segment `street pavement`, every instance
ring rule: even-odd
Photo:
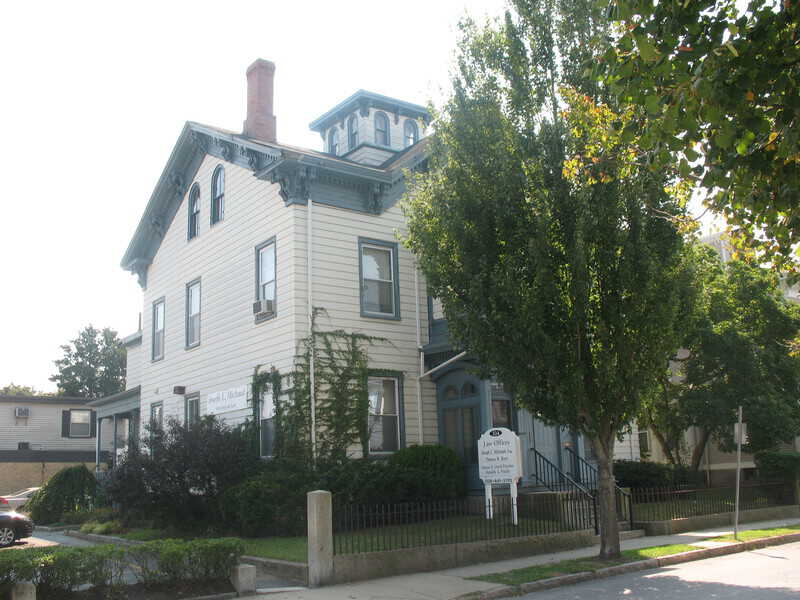
[[[531,600],[608,600],[614,599],[637,600],[675,600],[679,599],[708,600],[714,599],[735,600],[797,600],[800,596],[800,543],[791,543],[737,554],[691,562],[655,570],[627,574],[583,583],[547,591],[535,592],[521,597]]]
[[[434,572],[406,575],[298,591],[277,593],[270,596],[270,600],[455,600],[466,594],[489,591],[500,586],[496,584],[472,580],[465,578],[573,558],[596,556],[599,551],[599,545],[576,550],[475,565]],[[728,527],[664,536],[645,537],[622,541],[622,549],[640,548],[668,544],[691,543],[733,532]],[[798,524],[800,519],[785,519],[744,524],[739,529],[759,529]],[[727,600],[729,595],[689,595],[677,597],[699,600],[715,598]],[[773,597],[761,596],[760,591],[754,595],[737,597],[759,600]],[[630,576],[632,580],[646,577],[650,572],[641,572]],[[789,596],[774,596],[780,599],[791,597],[796,600],[800,597],[796,591]],[[582,597],[566,595],[553,597],[574,600]],[[530,597],[540,600],[545,592],[537,592]],[[620,598],[631,600],[634,596],[623,594]],[[660,571],[668,572],[677,567],[666,567]],[[559,590],[568,591],[578,586],[569,586]],[[772,554],[772,549],[757,551]],[[715,560],[726,560],[732,557],[723,557]]]

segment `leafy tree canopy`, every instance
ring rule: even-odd
[[[90,398],[101,398],[122,391],[125,386],[125,351],[115,331],[108,328],[99,330],[90,325],[80,331],[78,337],[61,347],[64,356],[54,362],[58,371],[49,380],[57,383],[60,395]]]
[[[32,386],[18,385],[12,382],[7,385],[0,388],[0,395],[17,396],[33,396],[48,395],[39,391],[38,391]]]
[[[746,4],[732,0],[603,0],[610,17],[621,25],[615,43],[596,64],[622,102],[646,107],[646,114],[625,133],[631,137],[640,125],[645,127],[639,144],[656,170],[675,167],[686,177],[691,177],[707,191],[707,204],[726,217],[741,246],[745,242],[758,258],[784,268],[797,268],[796,244],[800,241],[800,75],[800,0],[751,0]]]
[[[594,81],[583,76],[584,65],[598,49],[605,23],[590,0],[550,1],[518,0],[503,22],[481,28],[465,22],[451,97],[436,121],[428,173],[417,178],[405,206],[409,229],[407,245],[417,254],[431,293],[441,299],[453,340],[513,390],[518,401],[545,421],[567,425],[592,438],[600,466],[601,556],[610,557],[619,553],[611,461],[615,441],[637,413],[641,399],[677,346],[674,272],[682,240],[672,219],[684,211],[680,186],[666,189],[671,182],[631,160],[637,140],[609,134],[607,124],[630,121],[634,109],[617,110]]]
[[[774,449],[782,442],[791,442],[800,431],[800,361],[791,351],[791,342],[800,331],[800,308],[784,299],[777,277],[766,270],[737,261],[723,264],[714,250],[702,244],[688,249],[685,255],[686,270],[695,275],[693,305],[687,314],[683,349],[671,364],[671,371],[665,374],[660,390],[648,399],[643,409],[643,421],[651,426],[671,462],[682,463],[681,442],[686,426],[700,427],[701,437],[691,456],[692,468],[697,469],[708,439],[715,439],[724,450],[734,450],[733,428],[739,404],[743,406],[744,419],[748,425],[748,441],[744,449],[754,452]]]

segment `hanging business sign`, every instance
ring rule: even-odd
[[[522,476],[522,458],[520,438],[512,431],[506,428],[500,427],[487,430],[478,440],[478,458],[479,476],[485,484],[486,519],[492,519],[494,515],[492,486],[509,485],[510,490],[512,513],[512,520],[515,526],[518,522],[517,509],[517,482]]]
[[[207,399],[206,414],[217,415],[248,408],[248,386],[244,385],[208,394]]]

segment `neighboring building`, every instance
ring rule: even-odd
[[[518,429],[531,453],[534,448],[566,471],[571,470],[570,448],[585,457],[584,441],[562,428],[545,426],[517,407],[501,384],[472,375],[470,359],[450,346],[446,323],[435,299],[429,297],[413,256],[398,240],[406,225],[398,202],[405,190],[404,171],[424,168],[428,111],[422,106],[360,90],[312,122],[311,129],[320,133],[326,152],[278,144],[273,110],[273,64],[259,59],[248,70],[247,116],[242,134],[192,122],[186,123],[123,258],[122,266],[137,275],[144,294],[142,330],[125,339],[128,353],[127,391],[94,403],[101,417],[129,418],[135,431],[139,419],[163,423],[169,416],[190,422],[204,414],[219,414],[234,425],[251,415],[250,386],[255,366],[274,367],[285,373],[292,369],[299,341],[308,335],[311,306],[326,309],[318,324],[324,329],[342,329],[388,339],[391,343],[370,347],[370,453],[381,457],[409,444],[443,443],[455,449],[469,466],[471,484],[478,488],[475,441],[491,425]],[[533,464],[526,459],[526,482],[536,484]],[[265,425],[272,416],[268,404],[261,416]]]
[[[54,396],[0,396],[0,495],[28,487],[40,486],[55,473],[65,467],[83,463],[92,468],[95,464],[96,416],[85,399]]]

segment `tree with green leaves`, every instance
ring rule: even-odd
[[[0,395],[15,396],[35,396],[48,395],[38,391],[32,386],[18,385],[12,382],[11,383],[0,388]]]
[[[658,391],[645,402],[640,421],[651,428],[671,463],[682,464],[681,442],[686,428],[694,425],[700,432],[699,441],[691,451],[690,466],[697,472],[708,441],[713,440],[725,451],[734,450],[733,425],[737,419],[738,406],[743,406],[744,419],[748,425],[748,439],[744,450],[755,453],[775,449],[783,442],[791,442],[800,432],[800,359],[791,353],[791,342],[800,332],[800,307],[785,301],[776,274],[736,260],[723,265],[718,254],[710,247],[701,244],[690,248],[685,252],[686,270],[695,274],[693,307],[686,310],[683,349],[671,363],[671,372],[665,373]]]
[[[53,362],[59,371],[49,378],[58,385],[60,395],[97,399],[125,390],[125,351],[115,331],[108,328],[99,330],[90,325],[79,332],[78,337],[61,346],[63,357]]]
[[[631,126],[630,134],[644,127],[639,146],[655,170],[677,167],[685,177],[692,177],[706,192],[707,204],[726,218],[738,240],[749,247],[760,261],[770,261],[776,266],[794,270],[798,264],[796,248],[800,238],[800,14],[800,0],[750,0],[747,4],[734,0],[602,0],[612,20],[620,25],[614,44],[595,65],[622,102],[646,107],[647,114]]]
[[[429,171],[414,180],[404,205],[409,229],[406,244],[417,256],[431,294],[441,299],[453,341],[513,391],[517,403],[548,423],[566,425],[590,438],[598,457],[601,558],[617,557],[620,552],[612,462],[614,443],[637,415],[643,393],[650,389],[678,344],[674,275],[682,240],[673,218],[682,214],[685,197],[662,176],[638,165],[632,152],[636,140],[623,140],[621,136],[635,109],[618,110],[595,81],[585,76],[585,63],[602,48],[605,22],[590,0],[563,1],[517,0],[501,22],[481,27],[465,22],[451,96],[436,120],[430,148]]]

